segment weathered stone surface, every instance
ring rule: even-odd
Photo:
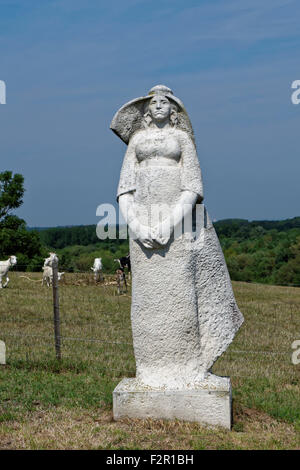
[[[115,116],[111,127],[124,141],[129,140],[128,148],[123,163],[118,190],[118,198],[124,218],[128,224],[131,233],[130,250],[132,273],[132,301],[131,314],[137,381],[145,386],[172,392],[182,406],[186,403],[184,390],[200,390],[207,381],[218,383],[218,378],[209,373],[211,367],[232,341],[244,319],[236,304],[223,254],[213,226],[203,205],[203,189],[201,172],[189,119],[181,101],[173,96],[171,90],[163,86],[157,86],[150,91],[151,95],[127,104]],[[160,398],[159,414],[163,412],[163,406],[167,406],[167,395],[163,394]],[[153,395],[147,394],[145,409],[150,414]],[[141,112],[132,129],[132,113]],[[197,405],[199,421],[204,406]],[[115,413],[119,417],[118,406],[122,403],[116,400]],[[205,392],[205,403],[209,403],[210,392]],[[179,236],[177,229],[183,225],[185,230]],[[138,400],[130,399],[138,407]],[[186,222],[190,216],[191,226]]]
[[[6,363],[6,346],[4,342],[5,341],[0,341],[0,363],[1,365],[5,365]]]
[[[144,418],[165,419],[169,420],[176,419],[200,423],[204,425],[220,426],[231,429],[231,387],[229,378],[223,378],[223,380],[216,385],[209,385],[204,382],[202,386],[188,388],[183,390],[161,389],[156,389],[145,386],[136,379],[123,379],[115,389],[113,393],[113,410],[115,419],[120,419],[125,417],[146,419]]]

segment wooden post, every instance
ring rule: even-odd
[[[53,296],[54,322],[54,329],[55,345],[56,357],[59,361],[61,358],[61,348],[60,325],[59,302],[58,274],[58,256],[54,256],[52,263],[52,268],[53,276],[52,278]]]
[[[0,365],[5,365],[6,363],[6,347],[5,342],[0,340]]]

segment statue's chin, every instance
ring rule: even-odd
[[[169,117],[166,118],[165,116],[155,116],[157,117],[152,117],[152,121],[154,124],[165,125],[169,123]]]

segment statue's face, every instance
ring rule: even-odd
[[[149,111],[154,121],[162,122],[168,120],[170,116],[171,110],[171,105],[169,101],[166,97],[157,95],[153,97],[150,101],[149,106]]]

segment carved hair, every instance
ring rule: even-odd
[[[178,108],[176,104],[175,103],[171,103],[169,99],[165,97],[167,99],[171,106],[170,117],[170,122],[171,126],[176,127],[176,126],[178,122]],[[150,126],[152,122],[152,118],[149,109],[150,100],[147,100],[147,101],[144,106],[143,123],[145,127],[149,127]]]

